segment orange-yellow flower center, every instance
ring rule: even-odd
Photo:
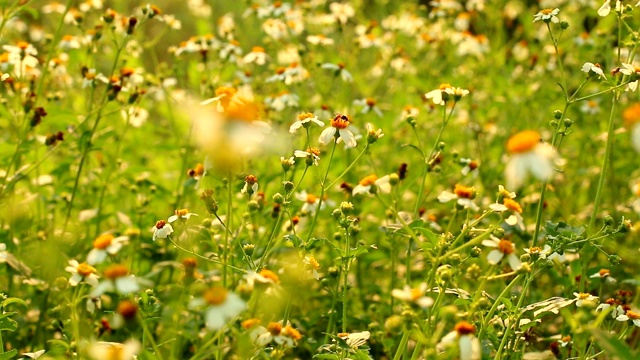
[[[375,106],[376,102],[375,100],[371,98],[367,98],[366,100],[366,104],[368,107],[372,107]]]
[[[475,327],[474,325],[470,323],[465,321],[458,322],[455,326],[454,330],[460,335],[466,335],[473,334],[475,331]]]
[[[360,185],[365,186],[369,186],[373,185],[378,178],[376,175],[372,174],[372,175],[367,176],[361,180],[359,182]]]
[[[298,120],[302,120],[309,119],[314,117],[314,114],[310,113],[303,113],[298,115]]]
[[[123,77],[127,77],[133,75],[135,71],[136,70],[130,67],[124,67],[120,69],[120,73]]]
[[[157,229],[161,229],[166,225],[166,221],[162,220],[158,220],[160,221],[157,221],[155,226]]]
[[[279,277],[273,271],[266,269],[262,269],[259,273],[259,275],[263,276],[264,278],[272,280],[275,283],[279,283]]]
[[[320,151],[319,149],[314,147],[311,147],[307,149],[307,152],[312,154],[316,156],[318,156],[320,155]]]
[[[508,209],[518,213],[522,213],[523,210],[520,204],[517,202],[509,198],[504,198],[503,201],[503,203]]]
[[[412,288],[410,291],[410,296],[412,301],[416,301],[422,297],[423,295],[422,291],[418,288]]]
[[[245,329],[249,329],[260,324],[260,319],[254,318],[250,318],[252,319],[248,319],[241,322],[241,326]]]
[[[309,257],[308,255],[307,261],[308,263],[313,269],[318,270],[320,269],[320,266],[318,262],[315,258],[314,256],[310,255]]]
[[[245,182],[249,185],[253,185],[257,183],[258,180],[256,176],[252,175],[247,175],[245,178]]]
[[[503,239],[499,241],[498,246],[498,250],[504,254],[507,255],[512,254],[514,251],[514,247],[512,242],[511,241]]]
[[[579,299],[582,300],[588,299],[590,296],[590,294],[588,293],[579,293],[578,296]]]
[[[104,277],[111,280],[119,278],[125,276],[129,273],[127,266],[120,264],[113,264],[104,270]]]
[[[315,195],[311,194],[307,194],[306,201],[307,203],[312,204],[313,204],[317,201],[317,197]]]
[[[126,300],[124,300],[118,304],[117,311],[117,313],[121,315],[126,319],[131,319],[135,316],[138,309],[138,306],[134,303],[130,301]]]
[[[460,198],[471,199],[475,193],[475,189],[472,187],[468,187],[458,184],[456,184],[454,188],[454,193]]]
[[[439,85],[439,90],[444,91],[445,89],[452,88],[452,85],[448,83],[443,83]]]
[[[82,263],[78,265],[76,269],[78,274],[84,277],[86,277],[96,272],[96,269],[86,263]]]
[[[183,217],[182,216],[188,215],[187,214],[189,213],[188,209],[184,208],[186,209],[181,209],[175,210],[175,215]]]
[[[103,250],[104,249],[111,245],[113,239],[115,238],[113,234],[107,233],[99,236],[94,240],[93,244],[94,248]]]
[[[602,269],[599,271],[599,275],[602,277],[606,277],[610,275],[610,270],[606,269]]]
[[[534,247],[536,246],[529,248],[529,253],[532,254],[539,254],[542,250],[542,248],[540,247]]]
[[[255,46],[253,47],[251,52],[258,53],[265,53],[265,49],[263,47],[259,46]]]
[[[29,47],[29,43],[23,41],[19,41],[16,46],[22,50],[24,50]]]
[[[283,328],[282,324],[275,322],[271,322],[267,325],[267,329],[272,335],[277,336],[281,333]]]
[[[508,140],[507,144],[507,148],[508,152],[513,153],[521,153],[531,151],[540,141],[541,137],[539,133],[535,131],[527,130],[518,133],[514,135]]]
[[[626,314],[629,319],[634,320],[640,319],[640,313],[635,312],[630,310],[627,310]]]
[[[569,335],[562,337],[561,341],[562,340],[564,342],[570,342],[572,338],[570,335]]]
[[[331,121],[331,126],[338,129],[343,129],[347,128],[350,124],[350,121],[348,116],[341,114],[337,114]]]
[[[204,300],[211,305],[219,305],[225,302],[227,298],[227,290],[223,288],[218,286],[214,286],[214,287],[207,289],[203,295]]]
[[[553,9],[548,8],[546,9],[540,10],[540,14],[541,13],[545,15],[549,15],[552,14],[553,10]]]
[[[282,334],[296,341],[301,339],[302,336],[301,336],[300,332],[289,325],[286,325],[282,331]]]

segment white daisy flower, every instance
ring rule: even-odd
[[[183,221],[189,220],[188,219],[192,216],[198,216],[197,214],[188,212],[188,209],[177,209],[179,210],[175,210],[175,214],[169,217],[168,220],[169,223],[172,223],[179,219]]]
[[[87,263],[90,265],[95,265],[101,263],[106,259],[108,255],[116,255],[124,245],[129,239],[127,236],[122,236],[116,237],[112,234],[106,233],[99,236],[94,240],[93,245],[93,249],[89,253],[87,257]]]
[[[594,296],[588,293],[580,293],[574,292],[573,294],[575,297],[575,302],[577,307],[583,307],[581,306],[592,304],[593,302],[598,300],[598,296]]]
[[[551,22],[555,23],[559,23],[559,18],[556,16],[558,15],[560,10],[558,8],[554,9],[546,9],[540,10],[536,15],[535,13],[533,22],[539,21],[543,21],[547,23]]]
[[[631,310],[627,310],[625,314],[617,316],[616,319],[618,321],[631,321],[635,326],[640,327],[640,313]]]
[[[373,174],[368,176],[367,176],[359,181],[358,185],[355,186],[352,191],[352,195],[365,194],[376,193],[374,192],[378,190],[384,193],[391,193],[390,175],[386,175],[380,178]],[[374,185],[376,189],[372,192]]]
[[[64,270],[72,274],[69,280],[69,284],[72,286],[77,286],[80,282],[84,281],[94,287],[98,285],[98,276],[94,273],[96,273],[96,269],[88,264],[86,263],[79,263],[75,260],[69,260],[69,265]]]
[[[514,270],[519,269],[522,265],[518,257],[515,253],[515,245],[511,241],[503,239],[499,239],[491,235],[491,238],[482,242],[482,244],[488,247],[495,248],[488,254],[487,259],[490,264],[495,265],[497,264],[506,256],[510,267]]]
[[[172,226],[164,220],[160,220],[156,222],[156,223],[152,230],[153,230],[154,234],[153,235],[153,241],[154,241],[159,238],[164,239],[168,237],[174,230]]]
[[[541,137],[539,133],[535,131],[522,131],[512,136],[507,143],[507,150],[511,155],[505,169],[505,175],[507,187],[511,189],[516,189],[523,185],[530,174],[539,180],[544,181],[549,180],[553,174],[553,160],[555,156],[555,151],[550,145],[540,142]]]
[[[340,76],[341,79],[345,82],[349,83],[353,81],[353,77],[350,72],[346,69],[344,64],[340,63],[335,64],[331,63],[326,63],[321,65],[321,68],[334,71],[335,75],[336,76]]]
[[[221,287],[215,286],[205,291],[202,297],[191,300],[189,304],[190,308],[195,309],[206,305],[208,306],[205,313],[205,323],[208,329],[213,330],[217,330],[221,328],[230,320],[234,318],[242,312],[246,307],[245,301],[241,299],[239,295],[228,291]]]
[[[301,128],[309,128],[312,122],[316,124],[321,127],[325,126],[324,122],[320,121],[314,114],[310,113],[305,113],[298,115],[298,120],[291,125],[289,129],[289,133],[294,133]]]
[[[306,158],[306,165],[309,166],[313,165],[318,166],[320,158],[320,151],[318,148],[311,147],[310,149],[309,147],[306,151],[300,150],[295,150],[294,152],[294,156],[300,158]]]
[[[437,351],[443,352],[449,349],[453,346],[457,345],[458,359],[463,360],[480,360],[481,358],[480,344],[477,338],[473,335],[475,332],[475,326],[465,321],[457,323],[454,331],[450,332],[442,338],[440,342],[436,346]]]
[[[243,188],[241,189],[241,193],[245,193],[252,194],[257,192],[258,188],[258,178],[253,175],[247,175],[245,178],[245,182]]]
[[[444,191],[438,196],[438,200],[442,203],[446,203],[450,201],[456,200],[458,205],[459,205],[466,209],[470,209],[474,211],[479,210],[479,207],[472,201],[475,197],[476,193],[475,188],[471,187],[467,187],[459,184],[456,184],[454,188],[454,192]]]
[[[125,265],[119,264],[114,264],[106,268],[103,273],[104,279],[91,291],[90,296],[97,297],[108,292],[115,292],[122,295],[133,293],[139,291],[141,288],[139,279],[132,275],[129,275],[129,270]]]
[[[596,63],[596,64],[590,62],[586,62],[582,67],[582,71],[588,74],[592,72],[602,78],[606,80],[606,77],[600,65]]]
[[[408,285],[405,285],[403,289],[393,289],[391,294],[393,297],[406,302],[414,304],[422,308],[430,307],[434,303],[433,299],[424,295],[427,290],[427,283],[422,283],[416,288],[412,288]]]
[[[319,142],[324,145],[334,141],[339,142],[344,141],[346,148],[352,148],[357,146],[356,137],[350,129],[353,127],[348,116],[343,114],[338,113],[331,121],[331,126],[323,130],[319,138]]]

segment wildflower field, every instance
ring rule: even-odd
[[[462,359],[640,359],[639,234],[634,225],[640,217],[640,58],[640,9],[636,1],[598,0],[404,0],[235,0],[139,1],[85,0],[44,1],[0,0],[0,360],[19,359],[329,359]]]

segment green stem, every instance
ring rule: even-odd
[[[321,184],[321,191],[318,204],[318,207],[308,231],[307,242],[310,240],[318,218],[320,213],[319,209],[321,208],[325,191],[329,187],[325,187],[327,179],[331,166],[337,144],[338,143],[334,141],[332,149],[326,171],[323,180]]]
[[[409,329],[404,329],[402,338],[399,345],[397,350],[393,358],[393,360],[399,360],[403,355],[407,345],[409,338],[410,333]]]
[[[339,180],[350,170],[365,153],[367,150],[369,146],[369,144],[367,143],[360,154],[356,157],[346,169],[332,182],[329,185],[325,187],[324,184],[324,180],[323,183],[323,190],[328,190]],[[332,154],[331,159],[333,156],[333,152],[332,150]],[[326,182],[326,178],[325,176],[325,180]]]
[[[501,303],[500,299],[506,296],[511,289],[524,275],[518,275],[507,285],[496,299],[489,311],[487,315],[482,322],[482,327],[478,335],[478,340],[482,341],[484,333],[485,334],[488,322],[491,320],[497,308]]]

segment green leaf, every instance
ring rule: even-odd
[[[600,330],[596,329],[591,329],[591,332],[597,342],[605,351],[609,355],[613,358],[617,358],[621,360],[629,359],[633,359],[637,358],[636,354],[623,342],[617,339],[617,336],[614,334],[609,334]]]
[[[0,331],[8,331],[12,332],[16,330],[17,330],[17,322],[9,317],[17,313],[15,312],[9,312],[4,314],[0,315]]]
[[[11,359],[17,355],[17,349],[14,349],[7,352],[0,354],[0,360],[7,360]]]
[[[26,302],[19,298],[11,297],[12,298],[8,298],[2,303],[2,307],[6,307],[11,304],[17,304],[23,306],[26,310],[28,307],[28,306]]]

